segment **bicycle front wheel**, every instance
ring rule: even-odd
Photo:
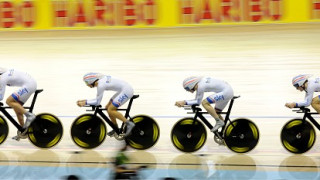
[[[92,114],[84,114],[75,119],[71,127],[71,137],[75,144],[82,148],[87,149],[91,149],[95,148],[101,144],[104,140],[106,136],[106,127],[102,120],[98,117]]]
[[[305,153],[306,152],[311,149],[315,142],[316,138],[316,134],[314,129],[312,125],[307,121],[305,121],[301,119],[294,119],[289,121],[283,126],[283,127],[281,131],[281,142],[285,149],[292,153],[299,154]]]
[[[195,120],[192,118],[184,118],[180,120],[174,125],[174,126],[171,132],[171,140],[174,146],[179,150],[185,152],[194,152],[198,150],[205,144],[207,137],[207,133],[204,126],[199,120]]]

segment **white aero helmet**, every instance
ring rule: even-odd
[[[300,87],[313,75],[307,74],[300,74],[302,75],[295,76],[292,80],[292,85],[296,88]]]
[[[88,85],[93,85],[93,83],[103,76],[103,75],[99,73],[95,73],[92,72],[85,74],[83,78],[83,79],[87,86]]]
[[[183,88],[187,91],[191,91],[201,79],[201,77],[192,76],[187,78],[183,81]]]

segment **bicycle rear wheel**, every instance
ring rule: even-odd
[[[245,153],[250,151],[255,148],[259,140],[259,131],[257,126],[251,121],[247,119],[237,119],[233,121],[231,121],[228,125],[225,130],[224,136],[225,143],[229,149],[237,153]]]
[[[6,139],[8,135],[9,130],[8,125],[6,121],[3,117],[3,116],[0,115],[0,144],[2,144]]]
[[[174,146],[179,150],[185,152],[194,152],[198,150],[205,144],[207,137],[207,133],[204,126],[199,120],[195,120],[192,118],[184,118],[180,120],[173,126],[173,128],[171,132],[171,140]]]
[[[305,121],[301,119],[294,119],[289,121],[283,126],[283,127],[281,131],[281,142],[285,149],[292,153],[299,154],[304,153],[309,150],[311,149],[315,142],[316,138],[316,134],[314,129],[312,125],[307,121]]]
[[[155,145],[159,138],[160,134],[160,130],[158,125],[154,119],[148,116],[144,115],[137,115],[132,118],[132,120],[135,124],[135,126],[130,136],[129,136],[125,139],[128,145],[134,149],[143,150],[150,148]]]
[[[82,148],[87,149],[91,149],[95,148],[101,144],[104,140],[106,136],[106,127],[102,120],[98,117],[92,114],[85,114],[81,115],[77,118],[76,119],[71,126],[71,137],[75,144]]]
[[[59,143],[63,135],[63,128],[61,123],[59,119],[55,116],[51,114],[47,113],[44,113],[37,115],[35,120],[32,122],[27,131],[28,137],[31,142],[31,143],[40,148],[50,148],[54,146],[58,143]]]

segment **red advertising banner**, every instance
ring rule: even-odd
[[[155,25],[157,18],[157,5],[154,0],[146,0],[137,2],[133,0],[111,0],[107,1],[99,0],[91,1],[91,3],[86,3],[86,4],[82,1],[76,1],[61,0],[57,1],[52,1],[54,25],[54,27],[70,27],[82,24],[86,26],[133,26],[138,24],[147,25]]]
[[[0,3],[0,27],[3,28],[12,28],[18,25],[27,28],[33,27],[35,23],[36,19],[36,14],[35,5],[33,1],[24,1],[21,3],[16,3],[9,1],[3,1],[1,2]]]
[[[311,0],[311,5],[312,3],[311,10],[311,19],[320,19],[320,0]]]
[[[238,22],[243,21],[256,22],[264,20],[268,20],[275,21],[281,20],[283,8],[283,0],[179,0],[179,8],[181,12],[180,17],[179,23],[184,24],[197,24],[201,23],[205,21],[213,23],[230,22]]]
[[[52,29],[71,28],[75,27],[80,28],[135,27],[166,27],[192,25],[229,24],[233,24],[257,22],[263,23],[278,22],[283,23],[313,21],[320,20],[320,0],[305,0],[301,1],[287,0],[0,0],[0,29]]]

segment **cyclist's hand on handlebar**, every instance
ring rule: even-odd
[[[186,104],[185,101],[176,101],[175,106],[182,107]]]
[[[77,103],[78,106],[81,107],[85,106],[86,104],[86,100],[78,100]]]
[[[291,109],[295,107],[296,105],[296,103],[286,103],[285,106]]]

